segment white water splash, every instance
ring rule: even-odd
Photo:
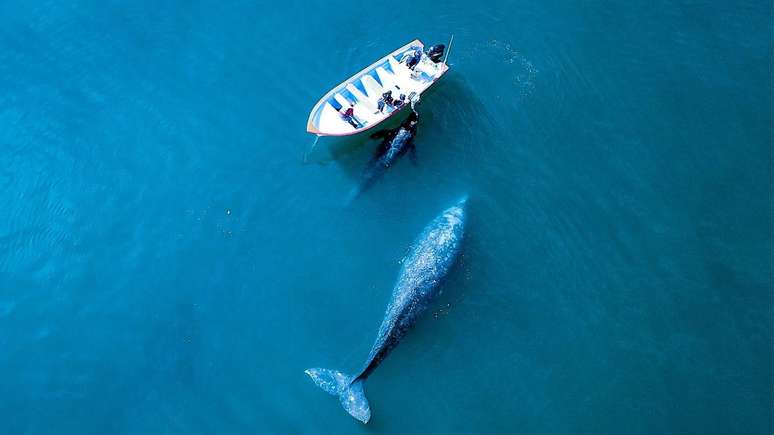
[[[523,98],[528,96],[533,92],[539,71],[530,60],[525,57],[519,50],[508,42],[500,40],[494,39],[489,41],[476,44],[472,49],[469,54],[473,59],[489,63],[493,68],[492,73],[507,78],[507,82],[516,88],[519,96]]]

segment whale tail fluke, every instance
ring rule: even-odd
[[[313,368],[304,371],[315,383],[319,387],[331,395],[338,396],[342,407],[353,417],[363,423],[367,423],[370,418],[370,409],[369,404],[364,392],[363,383],[365,381],[335,370],[320,368]]]

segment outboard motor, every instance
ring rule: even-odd
[[[445,48],[445,44],[438,44],[430,47],[427,52],[427,56],[435,63],[439,63],[443,56]]]

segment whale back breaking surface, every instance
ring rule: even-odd
[[[410,252],[404,259],[398,280],[395,286],[375,343],[371,350],[365,367],[359,378],[366,378],[397,344],[409,328],[414,324],[418,317],[427,307],[430,301],[437,291],[438,285],[448,272],[456,259],[462,241],[465,217],[464,212],[464,199],[459,204],[446,210],[428,225],[414,243]]]
[[[412,132],[404,128],[400,128],[394,138],[390,141],[390,145],[386,153],[379,159],[379,163],[385,166],[391,166],[399,156],[405,149],[413,134]]]

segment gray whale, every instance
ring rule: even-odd
[[[318,386],[331,395],[338,396],[341,404],[350,415],[365,424],[369,421],[371,414],[369,404],[364,392],[363,383],[400,341],[405,334],[425,310],[438,291],[438,285],[451,268],[458,255],[463,236],[466,197],[446,210],[429,224],[415,241],[412,249],[403,262],[399,277],[395,286],[383,320],[374,343],[362,370],[356,375],[349,375],[336,370],[321,368],[312,368],[304,371]]]
[[[376,153],[364,170],[359,184],[351,193],[349,197],[350,201],[358,197],[374,184],[377,180],[383,176],[386,171],[398,161],[398,159],[409,151],[414,152],[415,148],[414,141],[419,120],[417,112],[412,111],[397,129],[385,130],[370,135],[371,139],[384,138],[377,149]]]

